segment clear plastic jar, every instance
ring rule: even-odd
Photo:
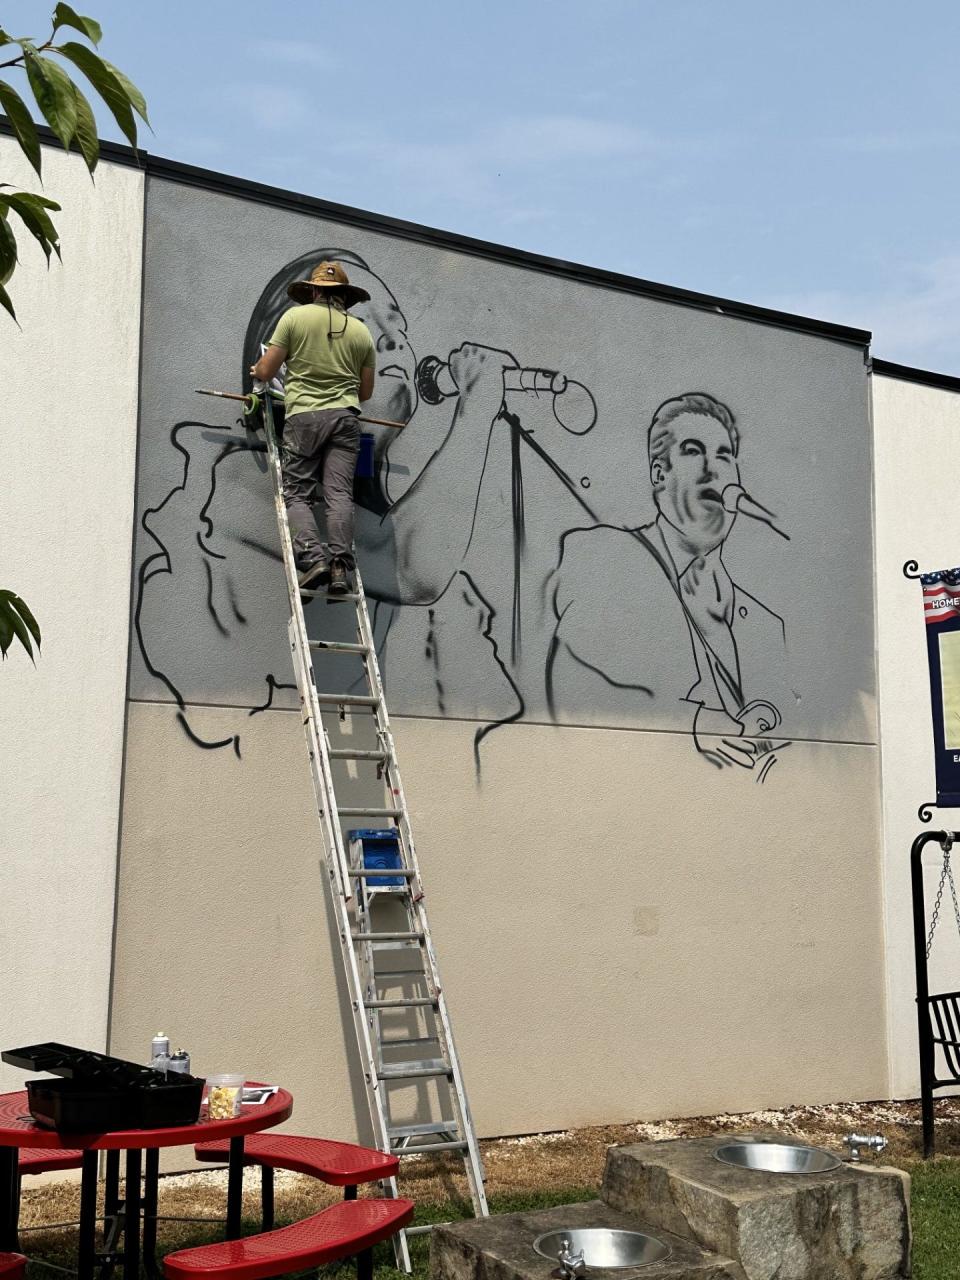
[[[221,1120],[233,1118],[241,1114],[242,1093],[245,1080],[244,1074],[225,1073],[206,1076],[205,1102],[207,1118],[211,1120]]]

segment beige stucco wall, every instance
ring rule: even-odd
[[[919,1084],[909,857],[911,842],[924,827],[917,815],[919,804],[934,800],[936,793],[926,645],[919,584],[903,577],[902,565],[914,559],[924,571],[951,567],[960,562],[960,538],[948,489],[960,457],[960,393],[876,375],[873,379],[875,450],[877,597],[885,862],[885,913],[891,1083],[893,1096],[917,1096]],[[960,973],[960,946],[948,896],[931,958],[931,990],[956,990]],[[928,909],[935,895],[939,862],[936,847],[925,856]],[[949,810],[934,815],[934,826],[957,825]]]
[[[404,719],[395,724],[439,959],[478,1129],[489,1135],[679,1114],[882,1095],[886,1092],[876,747],[794,742],[788,769],[773,772],[764,786],[705,767],[685,735],[536,725],[508,726],[490,735],[479,785],[471,774],[472,722]],[[185,743],[170,706],[134,703],[129,712],[113,1049],[140,1058],[159,1026],[191,1049],[197,1070],[237,1069],[290,1086],[297,1098],[293,1129],[350,1139],[365,1105],[359,1092],[320,873],[311,789],[298,714],[270,711],[248,721],[242,762],[226,751],[199,751]],[[206,738],[224,735],[232,713],[196,708],[190,722]]]
[[[43,631],[42,653],[35,670],[17,646],[0,671],[0,851],[0,887],[4,924],[0,946],[0,1048],[51,1038],[103,1048],[106,1038],[123,742],[138,384],[143,181],[138,171],[102,163],[93,186],[80,159],[44,147],[44,192],[64,206],[56,216],[64,260],[47,270],[41,251],[26,231],[19,238],[21,264],[9,286],[22,329],[0,313],[4,392],[0,436],[0,586],[17,590],[34,610]],[[36,177],[10,139],[0,136],[0,173],[23,190],[40,190]],[[23,1074],[0,1067],[0,1087],[18,1083]]]

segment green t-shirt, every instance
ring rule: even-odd
[[[268,344],[283,347],[286,352],[285,406],[286,415],[329,408],[359,407],[358,393],[361,370],[375,367],[375,349],[370,333],[362,321],[324,303],[309,303],[293,307],[281,316]]]

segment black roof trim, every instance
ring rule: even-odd
[[[877,375],[952,391],[960,393],[960,377],[924,370],[879,359],[872,359],[872,373]]]
[[[287,209],[318,215],[357,227],[462,252],[570,279],[741,319],[831,339],[860,347],[869,347],[871,332],[661,284],[577,263],[552,258],[378,214],[164,158],[112,142],[100,142],[102,158],[129,167],[139,167],[149,176]],[[42,140],[49,145],[60,145],[47,128],[37,128]],[[5,117],[0,116],[0,133],[13,133]]]

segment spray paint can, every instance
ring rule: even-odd
[[[190,1055],[185,1051],[178,1048],[177,1052],[169,1057],[167,1065],[169,1071],[184,1074],[190,1074]]]
[[[170,1054],[170,1038],[159,1032],[151,1041],[151,1066],[155,1069],[166,1071]]]

